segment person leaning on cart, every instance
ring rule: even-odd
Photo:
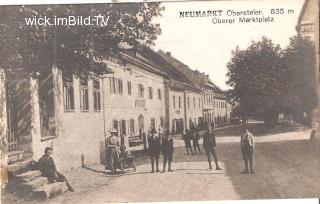
[[[106,164],[105,169],[107,170],[111,170],[111,173],[116,173],[116,169],[119,163],[119,144],[117,134],[117,130],[113,128],[108,132],[110,132],[110,136],[106,139]]]

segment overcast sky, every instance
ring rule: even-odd
[[[186,64],[191,68],[207,73],[214,82],[222,89],[229,89],[225,82],[227,70],[226,65],[230,59],[232,50],[238,45],[241,48],[246,48],[252,40],[259,40],[263,36],[272,39],[276,44],[280,44],[283,47],[288,46],[289,38],[297,34],[295,28],[299,14],[303,4],[304,0],[283,0],[279,1],[271,0],[259,0],[255,1],[205,1],[183,2],[170,2],[162,3],[165,8],[163,16],[156,19],[155,21],[160,23],[162,32],[155,43],[155,50],[169,51],[176,58]],[[225,11],[230,10],[244,11],[242,10],[262,10],[264,17],[273,16],[275,22],[269,23],[237,23],[238,16],[234,24],[212,24],[212,17],[206,18],[179,18],[179,11],[196,11],[219,10],[220,8]],[[278,15],[271,15],[270,13],[272,8],[284,8],[286,14]],[[295,14],[288,14],[287,9],[292,9]],[[234,18],[231,16],[222,16],[221,18]]]

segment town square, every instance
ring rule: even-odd
[[[312,198],[320,196],[320,183],[317,179],[320,165],[320,146],[319,19],[319,2],[315,0],[301,0],[277,2],[261,2],[253,0],[244,4],[238,1],[160,2],[127,3],[115,2],[102,4],[28,5],[0,6],[0,83],[1,177],[1,203],[95,203],[240,200],[297,198]],[[208,12],[204,17],[195,16]],[[91,22],[95,17],[97,22]]]

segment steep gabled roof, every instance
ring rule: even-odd
[[[139,50],[132,51],[128,50],[123,50],[119,53],[124,56],[130,56],[132,61],[138,61],[149,67],[151,67],[158,72],[161,73],[168,79],[173,83],[170,84],[178,88],[182,88],[182,87],[193,90],[197,89],[197,88],[193,86],[192,82],[177,70],[173,65],[169,63],[165,60],[156,52],[149,48],[146,48],[146,47]]]

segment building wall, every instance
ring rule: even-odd
[[[79,78],[73,77],[74,99],[74,111],[65,111],[64,102],[63,87],[62,72],[59,68],[54,68],[54,78],[55,100],[55,115],[57,136],[53,138],[41,138],[41,151],[43,152],[46,146],[53,146],[53,155],[58,169],[63,170],[67,170],[81,166],[81,157],[83,154],[85,164],[100,163],[101,161],[100,157],[104,150],[104,134],[103,111],[93,111],[93,101],[92,80],[89,78],[88,85],[89,111],[84,112],[80,110],[80,95]],[[103,81],[99,78],[100,86]]]
[[[170,130],[171,132],[174,128],[176,130],[177,128],[175,124],[176,123],[172,121],[175,120],[181,120],[182,118],[184,126],[185,126],[185,114],[184,112],[185,108],[184,103],[185,105],[184,97],[184,93],[183,91],[175,90],[171,88],[169,91],[169,124]],[[180,104],[180,108],[179,105],[179,96],[181,101]],[[175,97],[175,101],[174,103],[174,99]],[[175,106],[174,104],[175,102]]]
[[[186,120],[187,118],[186,124],[186,128],[190,129],[190,121],[192,121],[196,126],[198,123],[198,119],[203,117],[203,110],[202,99],[202,95],[198,93],[187,91],[186,92]],[[188,104],[188,98],[189,100],[189,107]]]
[[[154,118],[155,124],[155,128],[158,129],[161,124],[161,117],[163,120],[163,126],[165,122],[165,112],[164,79],[160,76],[146,71],[136,66],[129,64],[125,65],[120,65],[113,61],[108,61],[107,64],[114,72],[113,76],[109,76],[105,78],[103,84],[104,88],[105,124],[107,131],[113,128],[114,121],[125,121],[126,125],[126,134],[123,139],[127,147],[128,141],[128,136],[139,135],[138,119],[142,114],[144,123],[143,130],[146,134],[149,127],[151,127],[151,118]],[[110,89],[110,81],[112,77],[122,80],[122,84],[123,90],[122,94],[118,93],[112,93]],[[144,88],[144,97],[139,97],[138,84],[142,84]],[[131,119],[134,119],[134,133],[130,134],[129,128]],[[128,94],[128,81],[131,82],[131,95]],[[149,87],[152,87],[152,99],[149,98]],[[158,89],[161,90],[161,99],[159,99],[158,93]],[[106,136],[109,136],[108,131]]]

